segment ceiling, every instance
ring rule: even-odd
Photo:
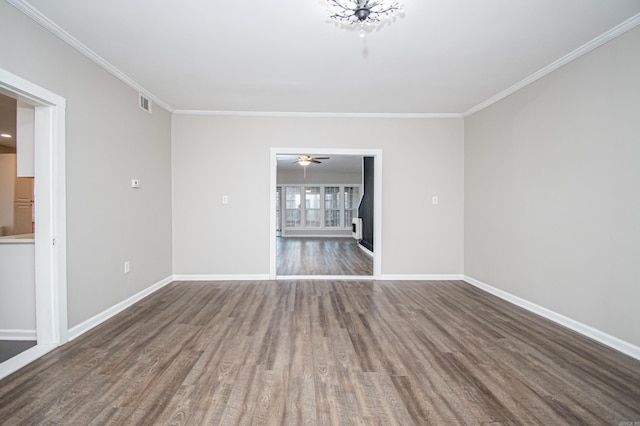
[[[81,0],[8,0],[23,9],[31,6],[59,27],[55,31],[69,34],[170,110],[385,114],[421,114],[464,113],[524,80],[640,12],[640,0],[405,0],[404,16],[362,39],[357,32],[341,29],[326,21],[322,0],[234,1],[208,0],[112,0],[100,2]]]
[[[309,171],[318,170],[325,174],[340,173],[361,173],[362,169],[362,156],[337,155],[300,153],[300,155],[308,155],[314,157],[331,157],[328,159],[319,160],[321,164],[314,163],[307,166]],[[303,167],[296,162],[298,155],[283,155],[281,154],[277,156],[277,169],[278,173],[283,172],[303,173]]]
[[[0,134],[7,134],[12,136],[10,138],[0,137],[0,145],[12,148],[16,148],[16,100],[1,93],[0,94]]]

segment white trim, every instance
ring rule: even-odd
[[[34,361],[56,348],[56,345],[51,345],[37,344],[37,345],[26,350],[4,362],[0,363],[0,379],[8,376],[14,372]]]
[[[374,276],[370,275],[278,275],[275,280],[336,280],[340,281],[359,280],[374,280]]]
[[[30,330],[26,329],[0,329],[0,341],[6,340],[17,341],[33,341],[37,340],[37,333],[35,329]]]
[[[518,306],[552,321],[619,351],[636,359],[640,360],[640,347],[634,345],[587,325],[526,300],[507,292],[465,275],[463,279],[466,282],[480,289]]]
[[[136,82],[114,66],[94,52],[84,44],[68,33],[44,15],[30,4],[22,0],[8,0],[6,1],[15,7],[24,14],[83,55],[115,77],[136,91],[141,93],[169,112],[173,112],[173,108],[146,90]]]
[[[35,235],[35,243],[36,319],[39,343],[60,345],[67,341],[66,249],[66,221],[65,162],[65,107],[35,106],[35,165],[36,173],[35,188],[36,198],[35,209],[38,231]],[[45,175],[44,179],[37,178]]]
[[[174,110],[172,114],[183,115],[229,116],[248,117],[284,117],[307,118],[355,118],[396,119],[454,119],[463,118],[463,114],[459,113],[361,113],[327,112],[295,112],[273,111],[223,111],[201,110]]]
[[[162,288],[173,281],[173,277],[169,276],[126,299],[89,319],[69,329],[69,340],[73,340],[76,338],[128,308],[144,298]]]
[[[269,274],[202,274],[200,275],[192,274],[190,275],[173,275],[173,280],[176,281],[262,281],[269,280]]]
[[[462,113],[462,117],[467,117],[498,102],[526,86],[536,81],[599,47],[639,25],[640,25],[640,13],[630,18],[571,52],[543,68],[507,89]]]
[[[19,95],[21,99],[27,100],[27,103],[45,105],[53,105],[64,108],[66,105],[66,99],[44,88],[34,84],[24,79],[1,68],[0,69],[0,89],[4,89],[15,94]]]
[[[350,235],[344,234],[295,234],[297,233],[291,234],[284,234],[284,230],[282,230],[283,234],[279,237],[284,239],[291,238],[330,238],[351,239],[354,238]],[[297,228],[286,228],[286,230],[290,232]]]
[[[379,279],[382,274],[382,239],[383,235],[382,230],[382,197],[383,181],[382,158],[382,150],[379,150],[378,154],[374,156],[374,232],[373,236],[374,240],[374,248],[373,246],[374,258],[373,265],[374,269],[373,274],[376,279]],[[364,196],[364,188],[362,192]]]
[[[371,257],[374,257],[374,253],[365,247],[361,245],[359,241],[358,242],[358,247],[366,254]]]
[[[380,276],[382,264],[382,201],[383,197],[382,188],[382,157],[383,151],[380,149],[351,149],[329,148],[289,147],[285,148],[271,147],[270,154],[269,218],[270,222],[269,251],[270,255],[269,264],[269,279],[276,279],[276,251],[276,191],[278,186],[277,181],[277,155],[296,155],[302,152],[312,152],[316,155],[340,155],[365,156],[374,157],[374,245],[373,278],[376,279]]]
[[[464,276],[461,274],[383,274],[380,279],[382,280],[397,281],[451,281],[462,280]]]
[[[276,241],[277,243],[277,212],[276,195],[278,190],[277,175],[277,171],[278,163],[277,158],[278,150],[272,147],[270,153],[269,195],[269,279],[276,279],[277,246]],[[281,198],[283,198],[283,192],[281,192]],[[284,229],[284,224],[282,224],[282,228]],[[285,205],[281,204],[281,208]]]
[[[485,101],[461,113],[373,113],[317,112],[245,111],[184,110],[176,110],[166,103],[146,90],[136,82],[56,24],[31,5],[23,0],[6,0],[14,7],[96,64],[135,90],[143,94],[151,100],[169,112],[180,115],[244,116],[265,117],[298,117],[359,118],[420,119],[446,119],[465,118],[493,104],[526,86],[628,31],[640,25],[640,14],[635,15],[575,50],[550,64],[516,84]]]

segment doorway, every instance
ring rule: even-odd
[[[12,373],[67,341],[66,274],[66,234],[64,145],[65,137],[65,99],[45,89],[0,68],[0,93],[33,108],[34,169],[36,201],[33,208],[33,213],[38,226],[33,239],[34,262],[36,334],[37,344],[0,364],[0,379]]]
[[[36,344],[35,282],[33,202],[34,198],[33,120],[34,108],[30,105],[22,103],[15,98],[0,93],[0,363],[6,361]]]
[[[377,279],[381,273],[381,213],[382,193],[381,188],[382,150],[362,149],[277,148],[276,148],[271,148],[270,190],[270,209],[270,279],[282,278],[293,279]],[[320,269],[308,268],[309,273],[297,274],[280,274],[278,264],[278,252],[283,249],[282,237],[278,236],[284,227],[286,233],[286,223],[287,213],[291,218],[308,217],[312,220],[324,222],[315,210],[326,200],[328,190],[330,198],[332,193],[348,192],[354,190],[346,185],[333,184],[323,185],[300,185],[298,190],[300,201],[304,201],[302,208],[298,211],[294,208],[287,212],[286,205],[287,192],[278,185],[278,156],[285,156],[294,157],[302,153],[308,153],[331,157],[373,157],[375,162],[374,189],[376,196],[374,200],[374,244],[372,266],[367,274],[349,275],[342,274],[340,268],[326,268],[322,273],[314,273]],[[307,253],[299,253],[298,259],[307,256],[311,259],[316,254],[333,250],[340,251],[339,245],[345,241],[356,242],[350,236],[349,230],[345,230],[343,225],[343,232],[347,232],[347,238],[336,239],[318,238],[308,235],[299,240],[297,238],[286,242],[294,244],[296,250],[303,250],[302,244],[306,245]],[[356,256],[370,256],[358,249]],[[328,270],[338,271],[337,275],[327,275]],[[323,202],[313,203],[314,196]],[[312,200],[306,200],[308,189]],[[308,203],[310,212],[303,211]],[[323,262],[325,266],[332,261],[329,259]],[[297,189],[292,188],[292,197]],[[345,214],[341,211],[335,214]]]

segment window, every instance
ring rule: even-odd
[[[302,227],[301,218],[301,187],[285,187],[285,204],[286,202],[285,211],[286,216],[285,223],[286,227]]]
[[[360,200],[359,193],[359,187],[355,186],[348,186],[344,188],[344,226],[350,226],[353,218],[357,217],[357,211],[359,204]]]
[[[321,223],[321,208],[320,197],[321,187],[305,187],[305,227],[320,227]]]
[[[325,207],[324,205],[325,220],[324,227],[340,227],[340,204],[339,199],[340,191],[340,187],[325,187],[324,190]]]
[[[278,206],[276,212],[279,216],[280,207],[284,210],[284,216],[281,221],[285,229],[310,229],[319,230],[326,229],[343,230],[351,228],[351,219],[357,216],[357,211],[360,200],[360,185],[316,185],[312,186],[292,185],[282,185],[276,195],[276,202]],[[284,205],[279,207],[282,197]]]

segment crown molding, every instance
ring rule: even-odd
[[[625,33],[630,30],[640,25],[640,13],[624,21],[618,25],[550,64],[531,75],[518,83],[475,106],[462,113],[465,118],[479,111],[488,107],[556,70],[590,52]]]
[[[462,113],[351,113],[329,112],[296,112],[242,111],[222,111],[200,110],[174,110],[172,114],[181,115],[196,115],[219,116],[258,117],[319,118],[377,118],[400,119],[452,119],[463,118]]]
[[[171,113],[175,110],[169,105],[149,92],[132,79],[94,52],[81,42],[60,27],[24,0],[6,0],[14,7],[73,48],[102,68],[111,74],[136,91],[141,93],[151,100],[157,105]]]
[[[510,87],[481,103],[461,113],[350,113],[328,112],[279,112],[257,111],[222,111],[200,110],[176,110],[166,103],[145,89],[129,77],[60,27],[24,0],[6,0],[10,4],[102,68],[135,90],[141,93],[168,112],[179,115],[239,116],[248,117],[288,117],[311,118],[357,118],[412,119],[440,119],[465,118],[494,104],[530,84],[599,47],[632,29],[640,25],[640,13],[633,16],[618,25]]]

